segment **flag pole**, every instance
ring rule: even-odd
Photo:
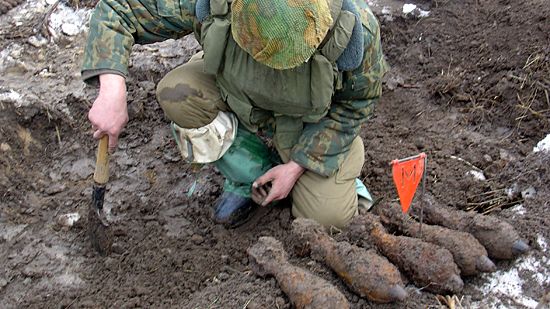
[[[419,230],[420,236],[422,239],[422,231],[423,217],[423,213],[425,194],[426,181],[427,163],[427,157],[424,152],[419,155],[424,158],[424,166],[422,184],[422,188],[421,195],[420,200],[421,198],[420,205],[421,209],[420,210],[420,221]]]

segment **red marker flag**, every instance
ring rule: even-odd
[[[408,212],[419,183],[423,176],[425,168],[426,158],[425,152],[418,155],[400,160],[392,160],[392,167],[393,179],[398,193],[403,213],[407,213]]]

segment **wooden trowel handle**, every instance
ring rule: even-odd
[[[98,184],[103,185],[107,183],[109,178],[109,160],[108,145],[109,139],[107,135],[104,135],[100,140],[98,145],[97,152],[97,156],[95,169],[94,176],[94,181]]]

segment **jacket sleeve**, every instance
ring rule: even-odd
[[[134,43],[144,44],[182,37],[192,32],[195,21],[194,12],[195,0],[100,0],[91,17],[87,43],[85,48],[82,69],[82,77],[86,83],[96,83],[98,75],[109,72],[121,75],[126,77],[128,73],[128,65],[131,49]]]
[[[381,47],[379,26],[377,20],[371,12],[363,7],[361,11],[364,32],[365,46],[362,63],[360,67],[350,72],[343,72],[343,87],[335,93],[330,109],[327,115],[318,122],[305,124],[304,129],[298,143],[292,148],[291,159],[307,169],[325,176],[330,176],[336,173],[341,163],[345,158],[354,139],[359,135],[361,127],[370,117],[382,91],[382,78],[387,69],[387,65],[384,58]]]

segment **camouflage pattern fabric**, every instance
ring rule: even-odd
[[[292,160],[305,167],[322,175],[329,176],[335,173],[345,157],[354,138],[359,134],[361,127],[371,116],[382,92],[382,77],[387,72],[388,67],[383,55],[381,44],[379,24],[375,17],[363,0],[353,0],[361,16],[361,20],[364,26],[364,43],[365,47],[362,65],[353,71],[343,72],[343,88],[335,93],[329,113],[317,123],[306,125],[297,145],[293,147],[291,155]]]
[[[287,69],[295,67],[307,61],[314,53],[327,33],[332,23],[331,13],[327,0],[286,0],[282,1],[264,0],[234,0],[231,5],[231,23],[232,35],[237,44],[257,61],[269,67],[276,69]]]
[[[131,48],[134,43],[144,44],[157,42],[172,38],[177,39],[193,32],[196,21],[194,14],[195,0],[183,0],[179,1],[169,0],[102,0],[97,4],[90,21],[90,27],[82,67],[82,78],[89,83],[96,83],[99,75],[108,72],[115,73],[126,77],[128,73],[128,64]]]
[[[353,140],[359,134],[361,126],[369,119],[382,90],[381,79],[387,68],[381,48],[379,26],[377,21],[363,0],[353,0],[361,16],[361,20],[364,26],[364,57],[360,67],[352,71],[343,72],[343,88],[335,93],[328,115],[316,123],[307,123],[298,143],[291,150],[291,159],[307,169],[322,175],[329,176],[335,174],[348,153]],[[83,78],[90,83],[101,72],[112,71],[126,76],[130,49],[134,42],[145,43],[183,36],[197,29],[196,19],[191,15],[194,10],[194,1],[169,2],[165,0],[102,0],[97,6],[90,23],[90,32],[84,58]]]

